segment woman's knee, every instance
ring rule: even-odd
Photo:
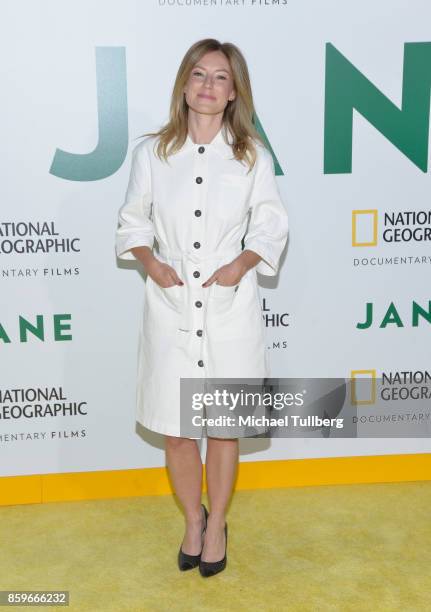
[[[166,445],[173,449],[183,448],[184,447],[191,446],[197,442],[193,439],[182,437],[180,437],[165,435]]]

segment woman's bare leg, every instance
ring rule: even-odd
[[[195,556],[201,552],[202,544],[201,532],[203,527],[203,512],[201,506],[202,480],[202,463],[198,446],[196,440],[165,435],[166,462],[175,492],[183,508],[186,521],[186,530],[182,545],[183,552]]]
[[[230,499],[237,470],[239,451],[238,439],[224,439],[207,437],[206,472],[210,508],[204,545],[201,557],[202,561],[217,561],[224,557],[225,541],[224,531],[226,510]]]

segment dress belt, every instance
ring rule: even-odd
[[[227,263],[231,261],[243,251],[240,247],[231,247],[226,249],[199,254],[194,251],[182,251],[169,248],[159,244],[159,254],[163,260],[183,260],[182,270],[187,274],[187,281],[189,276],[192,272],[188,269],[188,265],[193,264],[197,264],[210,261],[225,260]],[[196,292],[199,288],[192,290],[188,281],[182,288],[186,294],[182,303],[180,327],[183,331],[192,330],[193,322],[193,301],[196,297]],[[203,314],[203,326],[205,327],[207,300],[203,298],[202,302]],[[212,284],[208,289],[200,288],[207,295],[212,288]]]
[[[231,247],[227,250],[213,251],[203,255],[191,250],[185,251],[180,251],[159,245],[159,252],[162,257],[165,258],[180,260],[184,259],[194,263],[199,263],[216,259],[229,258],[233,258],[239,255],[242,251],[242,249],[237,247]]]

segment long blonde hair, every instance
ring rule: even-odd
[[[141,136],[160,136],[157,146],[157,155],[167,161],[167,157],[180,149],[185,143],[188,132],[188,107],[184,94],[184,88],[191,72],[196,63],[208,52],[219,51],[223,52],[231,65],[236,96],[234,100],[228,102],[223,115],[223,124],[229,129],[233,136],[232,149],[235,159],[242,161],[247,158],[251,171],[256,160],[256,150],[252,138],[265,145],[254,124],[255,111],[247,63],[243,55],[237,46],[228,42],[222,43],[216,39],[208,38],[197,41],[191,46],[184,56],[177,73],[171,98],[169,120],[159,131],[146,133]]]

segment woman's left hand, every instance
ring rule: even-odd
[[[247,268],[241,260],[236,259],[230,263],[222,266],[215,271],[202,285],[202,287],[208,287],[215,282],[220,285],[227,286],[233,286],[238,284],[243,276],[247,272]]]

